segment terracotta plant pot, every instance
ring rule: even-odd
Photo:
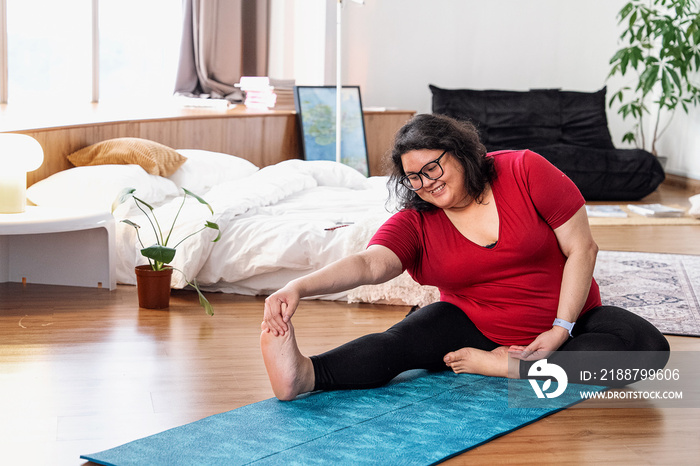
[[[169,307],[169,303],[171,284],[172,268],[168,268],[158,271],[154,271],[149,264],[135,267],[135,271],[137,279],[137,287],[139,307],[147,309],[164,309]]]

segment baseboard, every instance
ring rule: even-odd
[[[690,191],[693,193],[700,193],[700,180],[695,179],[677,175],[666,173],[666,177],[663,183],[670,186],[679,187],[686,190]]]

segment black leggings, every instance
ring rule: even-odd
[[[448,353],[466,347],[490,351],[500,346],[483,335],[461,309],[449,303],[437,302],[411,313],[405,318],[384,332],[366,335],[320,355],[311,357],[316,381],[315,390],[374,388],[385,384],[402,372],[413,369],[426,369],[432,371],[449,370],[442,358]],[[669,346],[665,337],[648,321],[626,310],[610,306],[600,306],[589,311],[579,318],[573,330],[573,338],[569,338],[547,361],[563,366],[571,383],[585,383],[615,386],[622,386],[632,381],[601,384],[594,380],[581,380],[581,372],[622,365],[633,368],[656,369],[664,367],[669,357]],[[520,361],[520,377],[526,379],[531,362]],[[618,352],[625,361],[612,361],[610,352]],[[580,352],[590,352],[592,359],[581,361]],[[640,352],[631,360],[628,352]],[[577,357],[567,357],[567,352],[576,352]]]

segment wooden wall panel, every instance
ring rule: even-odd
[[[247,159],[261,167],[274,164],[284,160],[303,157],[299,128],[295,112],[286,111],[254,112],[239,111],[216,115],[196,114],[153,119],[94,123],[71,126],[15,131],[35,137],[44,149],[44,164],[37,170],[28,174],[28,185],[71,167],[66,158],[72,152],[97,142],[118,137],[137,137],[153,140],[177,149],[201,149],[231,154]],[[365,112],[365,127],[370,163],[370,175],[383,174],[380,160],[391,146],[394,133],[415,113],[410,111]]]
[[[40,168],[27,174],[27,185],[29,186],[40,180],[60,171],[70,168],[72,166],[65,157],[74,150],[71,148],[78,146],[74,139],[80,139],[79,132],[64,132],[60,130],[54,131],[29,131],[21,132],[36,139],[41,145],[44,151],[44,162]]]
[[[267,165],[263,152],[263,147],[266,143],[265,139],[264,128],[266,118],[258,116],[232,120],[227,127],[226,136],[230,153],[247,159],[259,166],[263,166]]]
[[[263,140],[260,157],[265,165],[270,165],[289,159],[302,158],[302,153],[300,139],[300,133],[297,120],[294,114],[286,117],[266,119],[263,123],[263,130],[262,134]]]
[[[198,149],[223,152],[224,146],[222,139],[222,135],[224,131],[224,119],[209,118],[207,119],[186,119],[151,121],[147,121],[139,123],[138,137],[156,141],[176,149]]]
[[[387,111],[383,112],[365,112],[364,117],[365,130],[368,149],[370,175],[375,176],[387,174],[385,157],[392,147],[395,133],[413,116],[415,112],[407,111]]]
[[[117,123],[104,124],[88,126],[87,127],[90,131],[88,134],[88,139],[82,141],[84,145],[76,149],[102,141],[115,138],[124,137],[134,137],[138,135],[139,127],[139,122],[119,122]]]

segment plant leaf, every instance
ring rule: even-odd
[[[213,306],[211,304],[201,291],[196,280],[197,279],[193,279],[192,283],[188,281],[188,284],[194,288],[198,294],[199,304],[203,307],[208,316],[213,316],[214,314]]]
[[[135,223],[130,220],[126,219],[122,219],[121,222],[129,225],[137,229],[141,228],[140,225],[139,225]]]
[[[620,64],[621,75],[625,75],[630,58],[630,54],[627,53],[621,57]]]
[[[140,251],[143,256],[152,260],[166,264],[170,263],[174,258],[176,253],[175,249],[156,244],[149,247],[145,248]]]
[[[621,17],[620,21],[624,20],[625,16],[626,18],[634,8],[633,4],[632,2],[628,2],[621,10],[619,13],[620,19]]]
[[[655,64],[647,67],[641,75],[639,79],[640,79],[638,89],[641,89],[643,94],[645,95],[650,92],[654,85],[658,80],[659,65]]]
[[[632,63],[634,68],[636,69],[639,62],[642,62],[644,58],[642,49],[639,47],[634,47],[632,53]]]
[[[133,196],[134,191],[135,193],[135,188],[131,188],[127,187],[122,190],[117,196],[114,200],[111,207],[112,214],[118,206]]]
[[[635,135],[633,132],[629,132],[625,134],[622,139],[623,142],[635,143],[636,139]]]
[[[182,274],[184,278],[188,285],[195,289],[198,294],[199,298],[199,304],[205,309],[206,313],[210,316],[214,315],[213,307],[206,297],[203,294],[199,288],[196,278],[190,282],[187,277],[182,270],[181,270],[174,267],[172,268]]]
[[[135,196],[133,196],[134,200],[137,202],[142,204],[146,207],[151,211],[155,210],[154,209],[154,207],[149,204],[141,199]]]
[[[667,71],[668,73],[671,77],[679,90],[680,88],[681,90],[682,86],[681,81],[679,76],[675,69],[671,68],[668,68]]]
[[[626,55],[628,49],[622,49],[618,50],[612,58],[611,58],[609,63],[611,64],[619,60],[624,56]]]
[[[668,74],[664,71],[662,74],[661,85],[662,83],[662,88],[663,92],[660,97],[660,101],[663,102],[665,101],[665,96],[673,92],[673,86],[669,77],[668,78]]]
[[[183,190],[186,194],[191,196],[198,200],[200,203],[206,205],[212,214],[214,213],[212,208],[204,199],[188,190],[184,188],[182,188]]]
[[[216,230],[218,232],[217,237],[211,242],[216,242],[220,240],[221,236],[221,234],[220,227],[215,223],[210,221],[206,221],[205,226],[208,228]]]
[[[196,287],[195,288],[199,296],[199,302],[200,304],[204,309],[208,316],[213,316],[214,314],[213,306],[211,304],[199,289],[200,288]]]

